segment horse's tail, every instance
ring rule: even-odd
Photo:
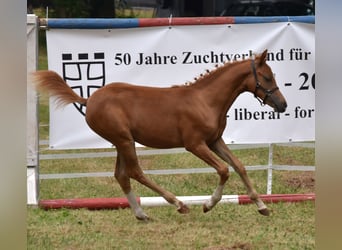
[[[37,90],[40,92],[46,93],[52,96],[56,97],[56,102],[58,106],[64,106],[71,103],[78,103],[84,105],[87,103],[87,99],[80,96],[75,93],[72,89],[56,72],[48,70],[35,71],[37,72],[32,73],[33,80]]]

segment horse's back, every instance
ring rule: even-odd
[[[87,104],[86,119],[88,124],[96,133],[115,144],[115,141],[124,136],[129,137],[131,136],[133,140],[145,145],[155,147],[173,147],[182,145],[182,139],[179,133],[179,124],[186,108],[182,103],[185,98],[189,98],[181,88],[160,88],[137,86],[124,83],[109,84],[93,93],[93,94],[88,100]]]
[[[132,111],[143,109],[147,110],[152,109],[154,113],[158,110],[166,111],[165,109],[175,109],[178,103],[182,102],[186,98],[192,97],[180,89],[174,88],[168,88],[150,87],[133,85],[126,83],[111,83],[94,92],[89,98],[87,102],[87,111],[94,108],[97,112],[100,104],[102,105],[99,107],[110,106],[115,106],[119,108]]]

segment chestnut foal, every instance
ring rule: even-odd
[[[189,208],[173,194],[153,182],[145,176],[139,165],[136,153],[135,142],[154,148],[164,148],[183,147],[217,170],[220,179],[218,185],[211,198],[204,203],[203,208],[204,212],[210,211],[221,199],[224,186],[229,177],[229,170],[226,164],[216,158],[213,152],[234,168],[241,178],[247,189],[247,193],[257,206],[259,212],[263,215],[269,215],[269,211],[254,189],[243,165],[232,153],[228,148],[221,137],[226,125],[226,114],[237,97],[245,91],[251,92],[261,103],[270,105],[277,112],[284,112],[287,106],[286,101],[276,84],[271,68],[266,64],[267,50],[255,58],[231,63],[227,63],[202,76],[192,84],[188,85],[165,88],[135,86],[125,83],[111,83],[95,91],[88,99],[78,96],[57,73],[50,71],[38,71],[34,73],[37,89],[56,97],[58,102],[63,105],[75,102],[86,106],[86,122],[92,130],[115,146],[118,151],[115,172],[115,177],[123,190],[137,219],[145,220],[149,218],[140,207],[132,190],[130,180],[132,178],[153,190],[163,197],[171,204],[175,205],[179,213],[189,213]]]

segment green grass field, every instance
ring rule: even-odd
[[[145,208],[145,212],[153,219],[150,223],[144,223],[136,220],[129,209],[90,211],[85,209],[73,210],[64,209],[47,211],[36,208],[28,208],[28,249],[315,249],[315,231],[314,202],[303,202],[301,203],[287,203],[269,204],[273,214],[269,217],[265,217],[258,214],[255,205],[218,204],[210,213],[203,214],[201,206],[190,206],[191,214],[184,215],[178,214],[173,206]],[[40,185],[40,195],[42,199],[94,197],[121,197],[122,193],[117,183],[112,176],[102,178],[89,178],[50,180],[41,180]],[[155,181],[177,195],[196,195],[211,194],[217,183],[218,177],[214,174],[192,174],[189,175],[149,176]],[[307,175],[300,172],[275,172],[273,182],[273,193],[302,193],[313,192],[313,187],[309,185],[293,185],[293,180]],[[73,168],[75,171],[84,165],[87,171],[96,169],[107,170],[114,164],[111,159],[81,160],[60,160],[53,163],[49,161],[41,162],[42,171],[47,172],[50,167]],[[233,173],[225,189],[225,194],[245,194],[244,188],[238,176]],[[254,171],[249,174],[259,192],[264,193],[266,189],[266,171]],[[189,155],[174,155],[168,160],[162,156],[158,156],[163,164],[170,166],[178,161],[187,162],[193,157]],[[137,183],[133,182],[133,187],[136,193],[141,196],[156,196],[153,192]],[[145,168],[151,168],[150,163],[154,163],[158,159],[147,159],[141,159]]]
[[[137,221],[129,209],[89,211],[85,209],[74,210],[64,209],[46,211],[38,208],[28,207],[27,228],[27,248],[32,250],[61,249],[204,249],[216,250],[237,249],[315,249],[315,203],[310,202],[268,204],[272,211],[271,216],[267,217],[259,215],[255,205],[218,204],[210,213],[203,214],[201,206],[191,206],[190,214],[180,215],[173,206],[144,208],[146,212],[152,219],[149,223]],[[91,178],[40,180],[40,199],[110,197],[123,197],[122,193],[114,177],[104,177],[100,178]],[[154,175],[148,176],[165,188],[180,196],[195,195],[210,195],[218,184],[218,176],[214,174],[190,174],[188,175]],[[40,174],[55,173],[95,172],[113,171],[115,158],[93,158],[91,159],[40,160]],[[314,172],[273,171],[273,193],[305,193],[314,192]],[[207,167],[204,163],[188,153],[174,155],[140,156],[140,163],[143,169],[167,169],[176,168]],[[304,165],[315,165],[315,151],[311,148],[274,146],[273,164]],[[268,160],[268,148],[257,148],[259,149],[235,150],[235,153],[245,165],[266,165]],[[40,139],[48,139],[48,100],[43,95],[40,99]],[[237,175],[233,172],[224,190],[225,194],[245,194],[245,188]],[[267,171],[250,171],[249,175],[259,193],[266,193]],[[150,190],[133,181],[133,188],[138,196],[157,196]],[[42,47],[39,59],[39,69],[47,68],[44,46]],[[41,154],[52,153],[41,145]]]

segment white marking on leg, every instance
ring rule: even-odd
[[[214,192],[210,199],[205,202],[205,206],[206,206],[208,210],[210,210],[221,200],[224,187],[224,185],[219,185]]]
[[[130,191],[126,196],[128,200],[129,204],[135,215],[138,219],[144,220],[148,219],[148,216],[145,214],[140,206],[137,201],[136,198],[135,193],[134,195],[133,191]]]

